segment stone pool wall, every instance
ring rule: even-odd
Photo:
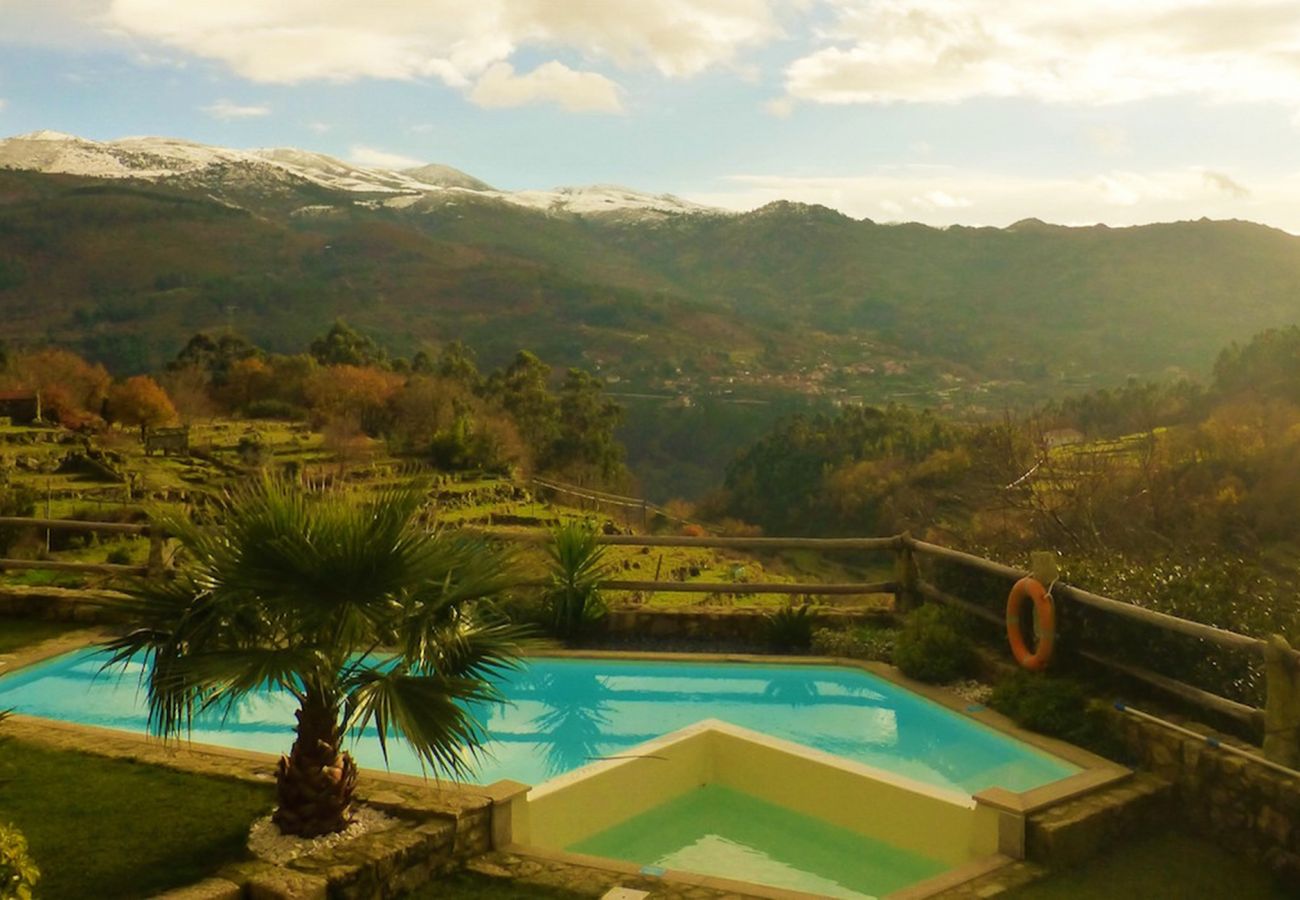
[[[1293,884],[1300,884],[1300,778],[1289,776],[1153,723],[1111,709],[1113,731],[1140,765],[1175,784],[1182,819],[1231,849],[1266,863]],[[1212,731],[1194,723],[1179,721],[1183,727],[1209,735]],[[1242,749],[1258,754],[1258,749],[1240,745]]]
[[[94,624],[120,623],[126,618],[119,604],[125,597],[114,591],[52,587],[0,586],[0,616],[6,616]]]

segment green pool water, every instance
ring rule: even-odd
[[[565,848],[573,852],[818,894],[838,898],[871,898],[882,896],[938,874],[950,866],[722,786],[708,784]]]

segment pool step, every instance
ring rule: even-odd
[[[1126,836],[1156,825],[1169,810],[1173,800],[1173,784],[1148,773],[1136,773],[1115,786],[1094,792],[1031,815],[1026,824],[1026,854],[1028,859],[1055,868],[1069,867],[1084,861]]]

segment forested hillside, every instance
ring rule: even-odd
[[[0,337],[19,347],[57,342],[123,373],[158,370],[194,332],[234,330],[271,352],[293,353],[339,316],[408,358],[461,339],[489,366],[505,366],[522,346],[557,366],[583,366],[628,395],[630,462],[653,497],[698,493],[720,479],[727,459],[793,406],[899,402],[977,418],[1127,381],[1206,375],[1222,343],[1300,320],[1300,238],[1250,223],[1199,221],[1129,228],[1063,228],[1029,220],[1006,229],[889,225],[853,220],[825,208],[776,203],[749,214],[575,214],[435,196],[397,205],[358,200],[314,184],[262,194],[239,184],[158,184],[0,170]]]

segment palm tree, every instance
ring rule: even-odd
[[[136,582],[130,592],[139,627],[109,644],[112,666],[144,659],[150,731],[165,738],[187,734],[195,715],[210,710],[229,712],[246,695],[269,687],[291,693],[298,702],[296,740],[278,766],[276,823],[283,833],[310,837],[342,830],[348,823],[358,767],[343,746],[344,735],[374,726],[386,761],[389,736],[404,738],[427,767],[459,778],[468,774],[482,744],[483,730],[471,706],[500,699],[493,680],[518,662],[520,631],[489,614],[490,601],[508,587],[515,564],[505,552],[460,533],[429,530],[420,519],[425,493],[420,485],[394,489],[367,500],[338,491],[312,492],[284,479],[265,478],[219,498],[212,527],[199,527],[180,513],[159,513],[156,524],[179,541],[185,560],[173,579]]]

